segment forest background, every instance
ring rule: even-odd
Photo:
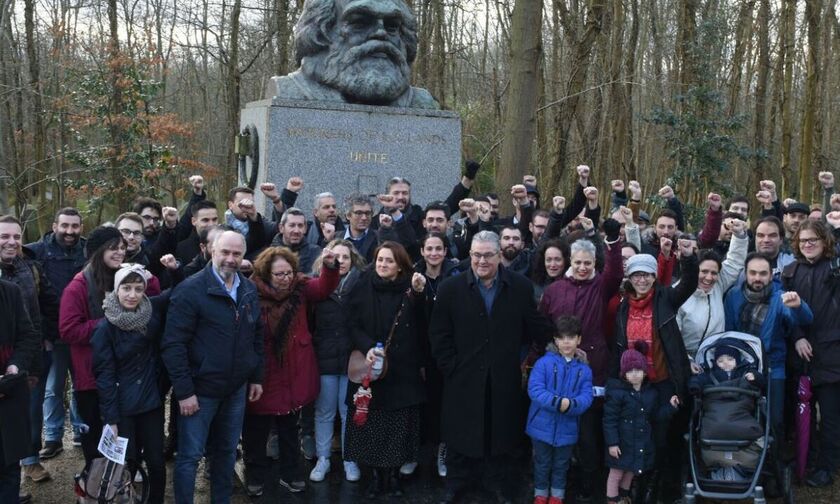
[[[776,180],[780,196],[817,202],[817,172],[834,170],[840,138],[837,92],[840,82],[840,28],[835,0],[407,0],[416,12],[421,40],[413,70],[413,84],[429,89],[442,104],[463,117],[463,158],[482,161],[477,191],[505,190],[528,173],[536,174],[543,197],[571,195],[577,163],[591,165],[606,205],[609,179],[640,180],[652,204],[659,186],[671,183],[696,219],[708,191],[753,196],[761,179]],[[91,226],[127,208],[135,195],[151,195],[172,206],[183,202],[189,189],[186,178],[194,172],[204,174],[212,197],[219,201],[236,182],[235,142],[242,105],[262,98],[267,78],[294,70],[292,30],[304,0],[0,0],[0,211],[24,216],[30,240],[48,229],[54,210],[69,205],[79,206]]]

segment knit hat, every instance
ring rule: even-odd
[[[122,264],[115,274],[114,281],[114,290],[117,290],[127,276],[128,277],[132,272],[137,274],[142,278],[142,282],[146,287],[150,274],[143,265],[137,264]]]
[[[537,188],[536,186],[529,184],[525,184],[527,194],[534,194],[538,198],[540,197],[540,193]]]
[[[98,250],[106,244],[116,238],[122,239],[122,235],[116,227],[110,226],[99,226],[92,231],[88,236],[85,246],[85,255],[88,259]]]
[[[640,210],[638,216],[638,220],[647,224],[650,224],[650,216],[646,211],[642,210]]]
[[[628,277],[634,273],[639,272],[644,272],[656,275],[657,271],[657,262],[656,258],[649,254],[636,254],[628,259],[626,265],[626,274]]]
[[[634,349],[629,349],[622,353],[620,361],[620,373],[623,378],[627,372],[638,369],[648,372],[647,360],[643,354]]]
[[[719,357],[723,355],[727,355],[732,357],[736,360],[736,365],[740,365],[741,358],[741,354],[739,350],[732,346],[723,344],[725,345],[720,345],[715,348],[714,357],[715,363]]]

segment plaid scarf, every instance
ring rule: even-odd
[[[745,284],[743,287],[743,293],[746,301],[741,309],[740,318],[740,330],[755,336],[760,336],[761,329],[769,310],[769,300],[772,289],[772,284],[768,284],[765,288],[757,292],[753,291]]]

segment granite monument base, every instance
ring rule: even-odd
[[[304,187],[295,204],[311,216],[315,194],[328,191],[336,195],[340,214],[344,198],[353,193],[372,195],[383,193],[388,180],[395,176],[406,177],[412,184],[412,202],[423,206],[432,201],[445,199],[460,178],[461,152],[461,122],[458,114],[448,111],[383,107],[306,101],[286,101],[275,99],[248,103],[241,113],[241,128],[255,130],[258,137],[257,156],[247,158],[240,170],[240,183],[244,185],[254,181],[258,207],[270,216],[270,203],[263,198],[258,188],[262,182],[274,182],[281,190],[291,176],[301,176],[304,180]]]

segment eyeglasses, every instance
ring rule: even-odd
[[[142,215],[141,213],[141,217],[144,221],[153,222],[160,222],[161,218],[160,217],[156,217],[149,215]]]
[[[276,278],[285,278],[290,277],[294,275],[294,271],[284,271],[280,272],[272,272],[271,275]]]
[[[121,229],[119,229],[119,231],[123,236],[128,237],[135,236],[133,237],[138,237],[142,236],[143,232],[143,231],[139,230]]]
[[[485,253],[471,252],[470,254],[472,258],[479,262],[483,260],[489,261],[498,255],[498,252],[489,252]]]
[[[357,217],[369,217],[372,215],[372,211],[368,210],[370,211],[354,210],[356,211],[352,211],[352,214]]]
[[[636,272],[632,274],[629,277],[631,281],[635,281],[646,280],[654,277],[654,275],[650,273],[646,272]]]
[[[812,246],[817,244],[823,240],[820,238],[800,238],[799,241],[800,245],[805,245]]]

